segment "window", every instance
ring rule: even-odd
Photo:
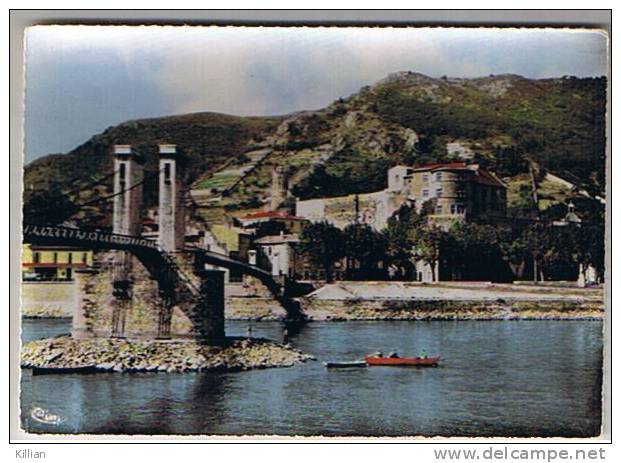
[[[438,187],[440,188],[436,188],[436,197],[438,197],[442,196],[443,191],[442,187]]]
[[[460,203],[456,204],[452,204],[451,207],[451,214],[464,214],[465,212],[465,208],[463,204],[458,204]]]
[[[67,263],[71,264],[73,259],[72,256],[74,255],[70,252],[68,252]]]
[[[424,189],[423,188],[422,193],[423,198],[428,198],[429,196],[429,191],[428,189]]]
[[[171,182],[171,163],[165,163],[164,166],[164,181],[166,184],[170,184]]]
[[[120,191],[124,191],[126,189],[126,185],[127,169],[126,163],[123,162],[119,164],[119,189]]]
[[[429,175],[427,174],[423,174],[422,178],[424,183],[429,183]]]
[[[442,205],[437,205],[436,208],[436,214],[442,214],[443,210]]]
[[[439,172],[435,174],[435,180],[438,181],[442,181],[442,172]]]
[[[58,254],[59,253],[55,252],[53,254],[53,263],[58,263]]]
[[[33,263],[40,263],[40,259],[41,257],[39,252],[34,252],[33,255]]]
[[[82,262],[83,264],[87,264],[87,257],[88,257],[86,252],[85,251],[82,255]]]

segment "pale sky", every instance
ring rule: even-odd
[[[273,115],[323,107],[339,97],[345,97],[393,72],[412,71],[435,77],[472,77],[508,73],[534,78],[559,77],[565,75],[584,77],[605,75],[607,67],[606,36],[598,32],[543,29],[379,28],[279,28],[116,26],[39,26],[28,29],[26,43],[26,163],[44,154],[67,152],[108,127],[131,119],[206,111],[243,115]]]

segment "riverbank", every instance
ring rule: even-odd
[[[602,320],[604,315],[603,289],[545,285],[444,282],[429,284],[410,282],[359,282],[343,281],[325,285],[306,296],[299,298],[302,311],[308,321],[386,320]],[[52,293],[45,285],[28,286],[29,296],[22,301],[22,318],[71,318],[72,293],[63,287],[66,303],[56,302],[63,298],[58,286],[51,286]],[[227,295],[225,302],[225,316],[226,320],[273,321],[286,319],[286,313],[277,301],[270,297],[262,296],[245,296],[241,294]],[[46,304],[40,303],[53,294],[56,299]]]
[[[309,321],[343,321],[404,320],[427,321],[468,320],[602,320],[605,312],[600,305],[548,302],[544,304],[528,302],[497,303],[474,301],[408,301],[404,302],[394,301],[314,301],[303,307],[303,311]]]
[[[190,341],[173,340],[163,341],[104,339],[75,340],[67,336],[33,341],[23,345],[21,353],[21,366],[27,368],[35,367],[62,368],[94,367],[98,370],[116,372],[167,372],[234,371],[280,367],[288,367],[301,363],[314,358],[287,345],[283,345],[264,339],[228,339],[223,345],[209,346]]]
[[[302,310],[309,320],[329,320],[336,321],[359,320],[602,320],[604,315],[603,292],[601,288],[577,288],[483,283],[447,282],[429,284],[402,282],[340,282],[326,285],[301,299]]]

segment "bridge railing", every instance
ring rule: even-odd
[[[141,247],[153,249],[158,249],[158,244],[154,241],[144,238],[136,236],[118,234],[99,230],[85,230],[70,227],[54,225],[44,225],[24,224],[23,230],[24,242],[36,240],[47,241],[80,241],[86,244],[111,248],[116,246],[123,247]]]
[[[78,245],[94,248],[126,250],[138,254],[143,254],[143,257],[149,259],[148,254],[156,252],[165,263],[165,267],[174,269],[178,276],[189,288],[193,292],[198,295],[200,291],[192,279],[185,274],[170,255],[160,248],[157,242],[138,236],[123,235],[100,230],[88,230],[58,225],[46,225],[24,224],[23,233],[23,239],[24,243]],[[269,271],[232,258],[226,255],[196,247],[187,247],[185,251],[201,253],[206,263],[221,267],[239,270],[244,273],[257,277],[276,292],[279,286]],[[149,251],[146,255],[143,251]]]

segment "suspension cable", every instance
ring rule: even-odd
[[[139,182],[125,189],[120,191],[103,197],[88,201],[84,203],[78,204],[75,205],[76,211],[88,206],[103,202],[120,195],[124,193],[132,190],[142,185],[149,179],[157,175],[164,170],[163,168],[150,174],[146,176]]]
[[[158,175],[163,170],[163,168],[144,177],[141,181],[134,184],[118,192],[110,194],[106,196],[87,201],[83,203],[73,205],[70,209],[71,213],[67,219],[71,217],[81,210],[89,206],[104,202],[115,197],[132,190],[144,184],[148,180]],[[60,211],[64,209],[53,206],[51,207],[40,208],[37,210],[41,211],[52,212],[56,210]]]
[[[92,182],[89,184],[83,186],[79,186],[65,193],[68,196],[82,191],[91,189],[102,184],[110,178],[111,178],[120,171],[116,170],[100,179]]]

